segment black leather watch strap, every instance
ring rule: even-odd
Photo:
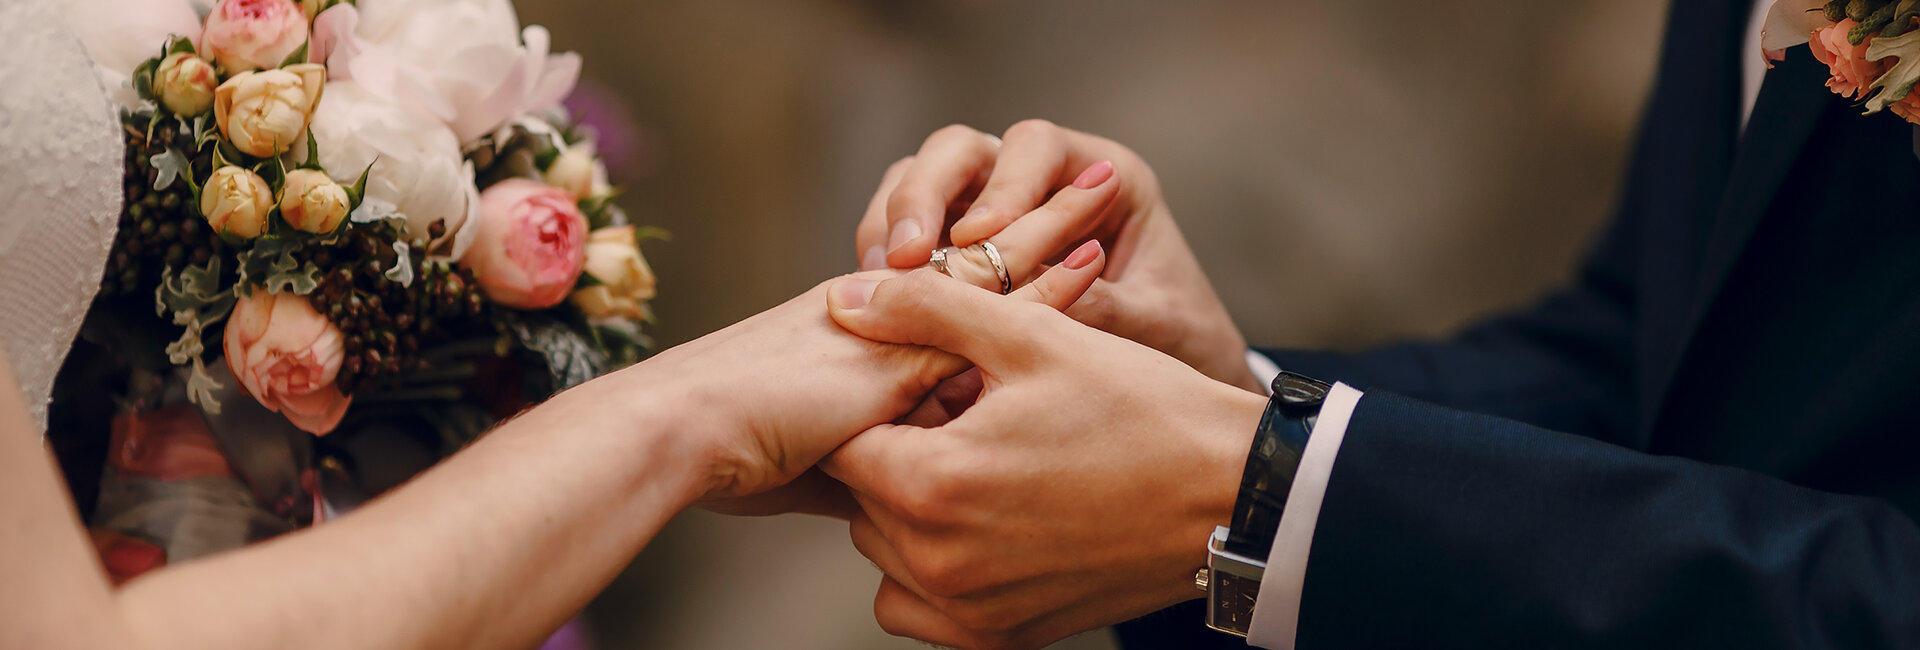
[[[1269,554],[1298,466],[1330,385],[1296,373],[1282,372],[1272,383],[1273,394],[1253,440],[1229,528],[1230,533],[1225,546],[1228,551],[1250,558],[1264,561]]]

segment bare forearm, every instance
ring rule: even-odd
[[[616,375],[573,391],[517,419],[406,486],[340,520],[269,543],[156,573],[121,590],[117,604],[135,637],[160,648],[309,648],[528,648],[586,603],[674,514],[698,497],[701,488],[698,462],[674,442],[669,414],[638,412],[646,398],[622,393],[622,378]]]

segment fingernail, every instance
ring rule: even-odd
[[[1069,270],[1079,270],[1085,267],[1099,257],[1101,247],[1097,240],[1089,240],[1083,244],[1064,260],[1063,265]]]
[[[887,267],[886,258],[886,248],[876,245],[868,249],[862,258],[861,267],[861,271],[867,271],[884,269]]]
[[[916,221],[904,221],[895,225],[890,234],[888,247],[889,251],[897,250],[906,244],[919,238],[924,230]]]
[[[836,308],[847,310],[856,310],[864,308],[870,301],[878,286],[879,281],[855,278],[849,278],[831,288],[831,298]]]
[[[1074,181],[1073,186],[1079,189],[1091,189],[1099,186],[1111,178],[1114,173],[1114,167],[1110,161],[1102,161],[1088,168]]]

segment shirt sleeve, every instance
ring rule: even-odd
[[[1260,352],[1249,349],[1246,354],[1247,363],[1254,376],[1259,379],[1269,395],[1273,392],[1271,386],[1274,379],[1280,374],[1281,370],[1275,362]]]
[[[1363,393],[1342,382],[1333,386],[1324,403],[1294,479],[1272,546],[1251,622],[1248,639],[1249,645],[1276,650],[1294,650],[1306,567],[1320,510],[1337,455],[1352,415]]]

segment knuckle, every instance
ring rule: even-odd
[[[886,217],[890,220],[895,220],[908,218],[912,215],[912,211],[923,203],[915,191],[910,179],[906,179],[886,198]]]
[[[952,554],[903,551],[902,561],[915,583],[932,596],[944,599],[959,598],[973,588],[972,579],[964,569],[966,563]]]
[[[894,496],[900,515],[915,522],[926,524],[939,524],[954,521],[958,510],[957,497],[963,493],[954,488],[956,482],[946,477],[938,462],[920,462],[910,475],[918,478],[896,488]]]
[[[1058,137],[1060,129],[1056,124],[1048,120],[1036,118],[1030,118],[1018,122],[1009,127],[1005,133],[1005,140],[1047,138]]]
[[[979,131],[970,126],[958,123],[954,123],[940,128],[929,137],[928,144],[932,144],[936,142],[963,141],[980,135]]]

